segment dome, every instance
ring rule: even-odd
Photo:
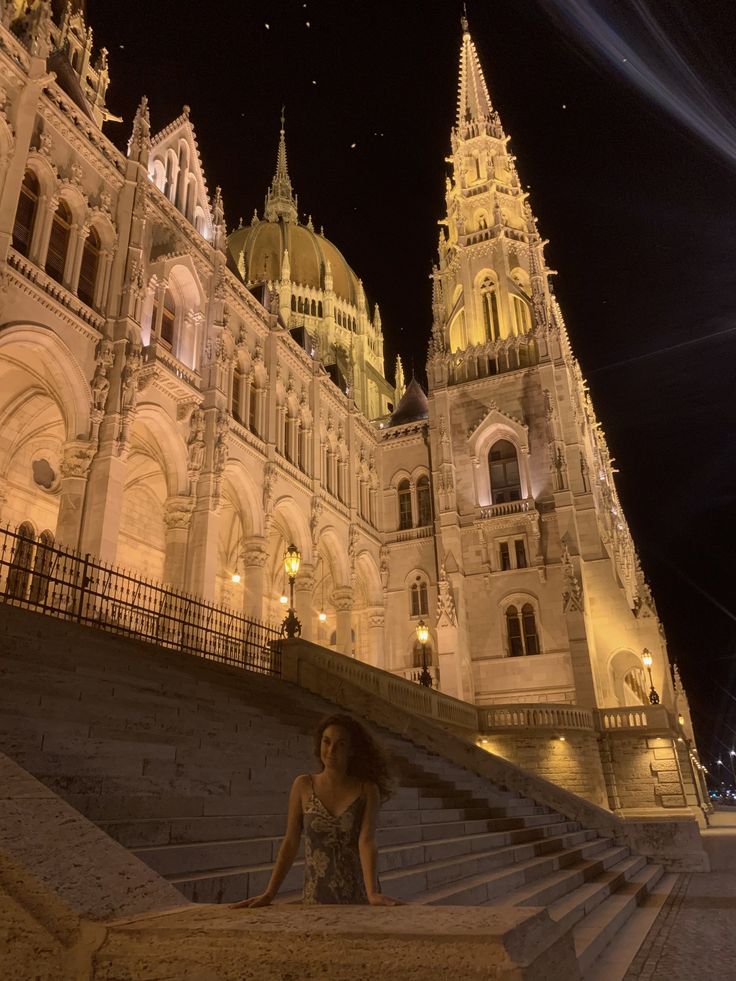
[[[412,377],[398,405],[391,416],[389,424],[391,427],[427,419],[429,406],[427,397],[416,378]]]
[[[261,220],[248,227],[239,228],[228,237],[228,249],[235,264],[242,271],[246,283],[278,281],[281,277],[281,267],[284,251],[288,249],[290,268],[290,281],[296,284],[324,291],[324,276],[328,261],[333,279],[333,289],[336,296],[354,305],[358,303],[359,285],[358,278],[336,246],[323,236],[316,233],[309,227],[279,217],[276,221]]]

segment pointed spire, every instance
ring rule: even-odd
[[[460,56],[457,127],[461,132],[471,124],[483,124],[489,122],[494,111],[475,45],[469,32],[467,17],[463,15],[462,22],[463,35]]]
[[[397,355],[394,375],[395,373],[394,405],[398,407],[406,389],[405,378],[403,367],[400,356]]]
[[[151,146],[151,137],[150,118],[147,98],[144,94],[135,115],[130,139],[128,145],[128,157],[141,162],[147,166],[149,153]]]
[[[272,183],[267,192],[265,210],[265,220],[272,222],[281,219],[297,223],[298,217],[297,205],[288,172],[287,157],[285,139],[285,112],[282,106],[280,135],[275,173]]]

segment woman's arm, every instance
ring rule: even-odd
[[[369,903],[378,906],[390,906],[403,905],[402,901],[386,896],[379,891],[376,866],[377,862],[377,852],[375,842],[375,837],[377,818],[380,805],[380,798],[377,786],[371,782],[366,789],[366,805],[361,826],[359,838],[359,852],[365,887]]]
[[[267,888],[263,894],[246,899],[230,906],[231,909],[260,907],[270,905],[277,894],[280,887],[291,867],[298,851],[301,835],[303,818],[302,801],[302,791],[306,778],[304,774],[295,779],[290,792],[286,832],[281,844],[275,864]]]

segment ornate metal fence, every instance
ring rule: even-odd
[[[227,608],[208,603],[197,597],[80,554],[48,543],[42,536],[37,539],[22,527],[17,531],[0,527],[0,602],[30,609],[58,618],[72,620],[101,629],[261,673],[281,675],[281,644],[278,630],[264,623],[244,618]]]

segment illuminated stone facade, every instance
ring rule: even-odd
[[[188,108],[159,134],[152,134],[145,98],[133,122],[127,154],[120,153],[102,132],[108,76],[105,52],[93,58],[92,39],[80,12],[53,21],[44,2],[18,18],[16,3],[3,3],[0,51],[0,514],[2,522],[213,599],[251,616],[281,619],[282,553],[291,540],[303,551],[295,603],[307,638],[411,678],[422,661],[414,629],[421,618],[429,624],[431,672],[444,692],[483,705],[546,702],[597,708],[646,704],[650,685],[639,658],[644,647],[653,653],[653,681],[666,708],[687,714],[684,693],[673,689],[664,638],[616,493],[610,456],[550,285],[541,239],[467,29],[462,39],[458,110],[433,289],[428,397],[398,369],[395,387],[385,380],[380,314],[369,310],[362,284],[337,248],[308,223],[300,224],[287,166],[283,126],[263,216],[227,235],[221,189],[209,192]]]

